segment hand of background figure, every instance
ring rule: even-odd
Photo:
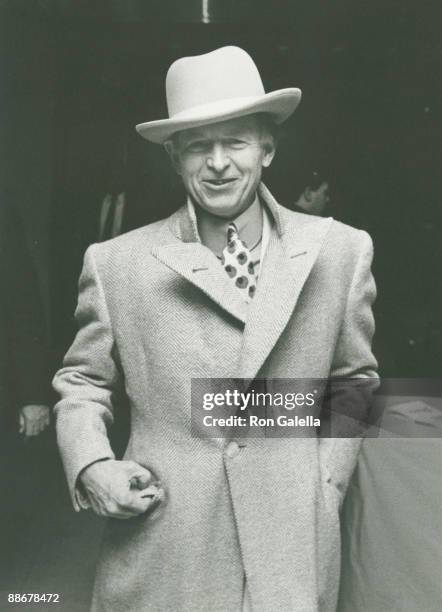
[[[130,518],[144,513],[149,510],[153,511],[164,499],[165,495],[163,490],[150,471],[133,461],[108,460],[97,461],[86,468],[80,475],[80,480],[92,508],[97,515],[122,519]]]
[[[50,422],[50,409],[47,405],[28,404],[21,408],[19,416],[19,433],[24,434],[26,438],[39,435],[43,431],[44,431]]]

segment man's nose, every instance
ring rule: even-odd
[[[225,150],[222,144],[214,144],[213,148],[207,158],[207,166],[211,169],[218,173],[222,173],[226,169],[230,163],[230,159]]]

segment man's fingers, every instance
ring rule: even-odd
[[[158,486],[152,486],[139,492],[140,499],[148,500],[149,504],[145,511],[147,510],[152,514],[157,507],[165,502],[166,496],[165,491],[158,482]]]
[[[32,422],[29,421],[29,419],[25,419],[24,428],[24,432],[26,437],[29,437],[33,435],[33,426]]]
[[[152,481],[152,474],[149,471],[146,475],[145,473],[133,475],[130,480],[130,485],[132,489],[139,489],[137,490],[145,489]]]
[[[152,477],[151,473],[148,469],[134,461],[128,460],[130,461],[123,461],[124,467],[131,473],[129,474],[139,476],[143,475],[147,476]]]
[[[38,435],[40,430],[39,428],[39,424],[38,420],[30,420],[29,423],[29,435],[32,436],[36,436]]]
[[[149,496],[143,495],[144,491],[140,491],[135,494],[134,499],[132,503],[132,509],[137,515],[142,514],[148,511],[151,511],[158,506],[161,502],[158,495],[153,496]]]
[[[129,519],[145,513],[149,511],[153,512],[164,498],[164,494],[150,495],[145,495],[145,491],[133,491],[131,497],[126,499],[123,503],[119,503],[109,500],[105,503],[101,503],[97,500],[91,498],[91,505],[94,512],[100,516],[119,519]]]
[[[27,404],[21,408],[19,422],[20,427],[19,429],[20,433],[24,433],[26,437],[37,436],[50,424],[50,411],[49,407],[45,405]]]
[[[110,460],[94,463],[85,470],[81,478],[94,512],[101,516],[123,519],[134,517],[154,509],[163,499],[159,483],[153,480],[154,476],[149,470],[133,461],[123,461]]]
[[[112,499],[103,499],[96,497],[93,494],[88,496],[89,501],[93,511],[99,516],[113,518],[123,519],[131,517],[133,515],[131,513],[119,504]]]
[[[160,483],[156,483],[155,485],[152,485],[139,491],[139,495],[144,498],[155,498],[159,497],[162,490],[160,487]]]
[[[132,518],[146,512],[146,511],[152,503],[150,499],[145,499],[133,497],[131,500],[127,500],[125,504],[119,504],[109,500],[106,504],[99,503],[95,500],[91,500],[92,508],[96,514],[106,517],[120,519],[127,519]]]
[[[43,419],[42,418],[43,424],[43,429],[44,429],[50,425],[50,410],[48,409],[45,413]]]
[[[152,480],[153,476],[151,472],[146,468],[132,461],[128,461],[126,467],[128,474],[130,478],[130,482],[131,488],[139,489],[143,489],[147,487]]]
[[[49,425],[49,421],[48,417],[44,417],[40,419],[38,423],[38,433],[42,433],[48,426]]]
[[[157,507],[164,499],[164,490],[155,486],[151,486],[141,490],[131,490],[130,492],[120,504],[119,511],[127,512],[134,516],[150,511]]]
[[[38,431],[37,426],[37,422],[33,419],[29,418],[25,415],[20,415],[21,418],[23,422],[23,428],[22,432],[24,433],[26,437],[31,437],[37,435]]]

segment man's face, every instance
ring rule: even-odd
[[[247,116],[180,132],[174,140],[175,144],[168,143],[166,147],[178,172],[181,176],[186,190],[193,202],[209,213],[226,218],[234,218],[248,208],[254,200],[257,187],[261,178],[262,168],[270,165],[274,155],[274,146],[271,137],[264,134],[257,117]]]
[[[329,190],[329,186],[327,182],[323,182],[316,191],[311,191],[311,207],[310,211],[312,214],[321,215],[330,200]]]

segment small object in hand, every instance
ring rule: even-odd
[[[165,500],[165,491],[160,481],[152,481],[147,487],[143,487],[143,483],[136,477],[130,478],[130,485],[131,489],[137,489],[141,491],[143,498],[150,498],[152,501],[148,511],[151,519],[155,519],[158,515],[158,508]]]
[[[165,490],[162,487],[160,482],[150,484],[142,493],[142,498],[150,498],[152,501],[148,511],[151,520],[155,520],[157,518],[161,515],[161,509],[166,498]]]
[[[143,490],[143,494],[142,497],[150,497],[154,498],[158,496],[161,490],[161,483],[158,481],[151,483],[147,488]]]
[[[139,490],[152,491],[148,494],[142,496],[144,497],[151,496],[155,496],[154,488],[156,489],[161,488],[161,481],[156,481],[150,482],[146,487],[141,480],[137,477],[132,477],[130,480],[130,489],[135,489]]]

